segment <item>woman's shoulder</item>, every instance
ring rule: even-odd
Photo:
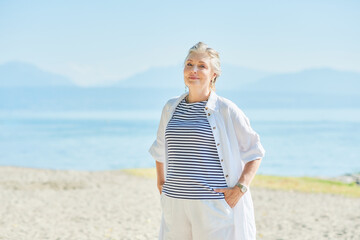
[[[182,95],[178,95],[180,96],[175,96],[170,98],[170,99],[167,100],[166,105],[171,105],[176,103]]]
[[[218,96],[218,102],[220,110],[225,110],[229,111],[230,114],[235,114],[243,116],[245,116],[245,114],[241,108],[231,100],[222,96]]]
[[[182,94],[180,95],[171,97],[171,98],[167,100],[163,107],[163,109],[168,109],[179,101],[180,98],[183,97],[184,94]]]
[[[249,119],[241,108],[231,100],[224,97],[218,97],[218,104],[220,111],[223,116],[229,117],[231,118],[233,123],[236,124],[238,123],[242,125],[243,126],[247,126],[251,123],[249,123]]]

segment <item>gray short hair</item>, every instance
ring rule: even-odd
[[[215,50],[211,48],[208,47],[208,45],[202,42],[199,42],[190,48],[188,54],[185,59],[184,64],[185,67],[186,61],[191,53],[206,53],[209,55],[210,59],[211,66],[213,70],[216,75],[213,82],[214,84],[212,85],[214,90],[215,90],[215,85],[214,85],[217,79],[221,74],[221,70],[219,53]]]

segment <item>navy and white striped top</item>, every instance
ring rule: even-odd
[[[218,193],[213,191],[214,188],[226,188],[227,186],[223,173],[218,154],[215,141],[204,109],[206,105],[207,101],[203,101],[191,103],[187,103],[184,98],[176,108],[174,113],[166,128],[165,136],[168,146],[168,164],[167,177],[162,190],[167,196],[176,198],[189,199],[224,199],[224,193]]]

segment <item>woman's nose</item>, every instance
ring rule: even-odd
[[[192,68],[192,72],[196,73],[197,71],[197,66],[195,66]]]

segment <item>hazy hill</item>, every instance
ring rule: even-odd
[[[155,67],[134,75],[126,79],[124,79],[116,83],[115,86],[119,87],[132,88],[140,88],[138,87],[162,89],[168,88],[177,89],[184,89],[183,68],[180,64],[176,66],[164,67]],[[235,89],[239,89],[243,86],[250,82],[256,81],[270,74],[265,72],[245,68],[227,64],[222,65],[222,73],[217,82],[217,88],[227,90]]]
[[[12,110],[16,109],[29,110],[107,110],[130,109],[160,109],[169,97],[180,95],[184,91],[183,75],[181,66],[153,68],[120,81],[109,87],[90,87],[86,88],[78,87],[67,78],[63,76],[43,71],[30,64],[14,62],[0,65],[0,110]],[[272,74],[230,65],[224,65],[222,74],[217,83],[217,93],[232,100],[240,106],[246,108],[360,108],[360,73],[340,71],[329,69],[311,69],[293,73]]]
[[[360,73],[344,71],[340,71],[327,68],[323,68],[319,69],[311,69],[298,72],[272,75],[268,76],[248,84],[244,88],[244,90],[255,92],[265,92],[269,93],[273,92],[290,93],[303,93],[320,94],[349,95],[360,94]]]
[[[360,94],[360,73],[345,71],[340,71],[328,68],[314,69],[310,69],[297,72],[277,74],[254,70],[227,64],[222,65],[222,74],[219,78],[216,85],[218,90],[224,90],[241,91],[265,93],[296,93],[342,95],[349,95]],[[61,86],[66,87],[77,86],[67,77],[42,70],[31,64],[20,62],[9,62],[4,64],[0,65],[0,87],[52,87]],[[183,69],[181,65],[176,66],[162,67],[155,67],[134,75],[126,79],[120,80],[108,88],[130,88],[161,89],[184,90]],[[93,88],[104,88],[94,86]]]
[[[75,86],[70,79],[64,76],[44,71],[31,64],[22,62],[9,62],[0,65],[0,87],[33,87],[68,86]]]

